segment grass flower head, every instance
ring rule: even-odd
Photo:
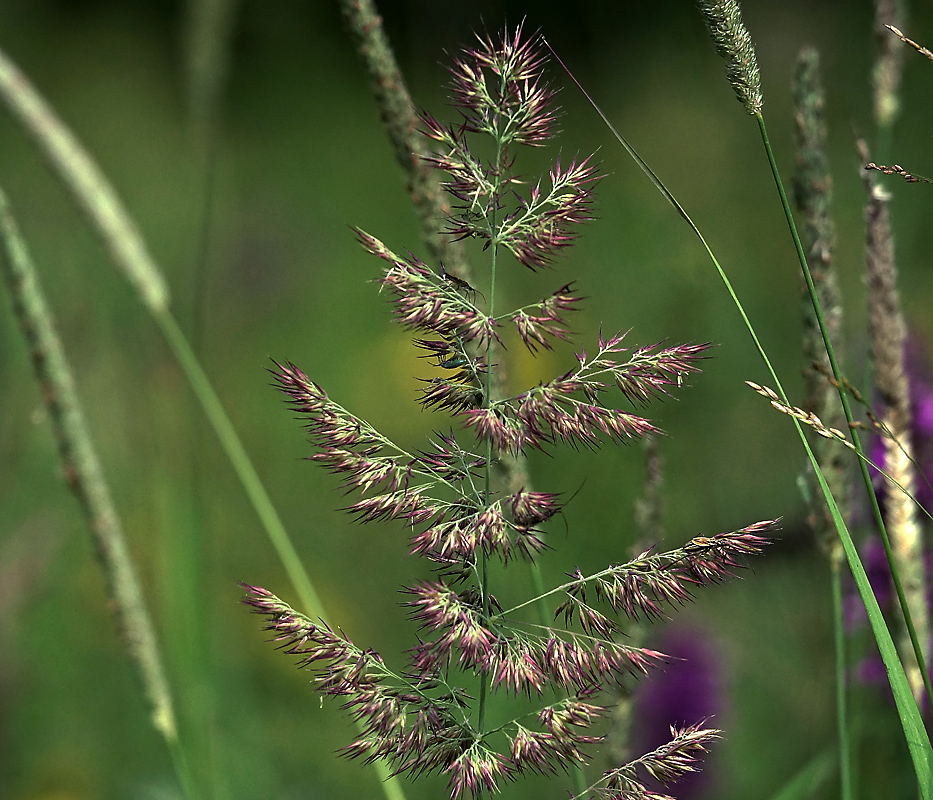
[[[275,364],[272,377],[306,427],[314,453],[310,458],[338,476],[351,499],[345,510],[361,522],[401,522],[411,555],[424,559],[435,574],[403,588],[404,604],[420,631],[402,666],[354,643],[341,632],[303,616],[263,588],[246,586],[248,606],[264,617],[273,641],[312,672],[315,689],[338,700],[357,722],[361,734],[341,752],[351,758],[385,762],[396,775],[444,774],[453,798],[496,793],[504,779],[580,767],[602,737],[600,693],[665,663],[664,653],[621,641],[628,620],[657,619],[690,600],[695,589],[727,579],[766,544],[773,520],[711,537],[697,537],[670,553],[649,551],[588,576],[574,569],[566,582],[506,609],[493,590],[490,566],[494,560],[511,569],[534,563],[547,544],[546,525],[564,506],[563,494],[511,483],[503,474],[508,456],[566,445],[591,448],[630,441],[660,430],[638,410],[682,387],[704,357],[707,344],[633,346],[625,333],[597,337],[594,348],[581,347],[565,372],[517,394],[504,396],[498,374],[503,331],[510,325],[532,355],[573,338],[566,317],[583,303],[572,280],[509,312],[497,310],[496,271],[506,253],[533,270],[550,265],[556,251],[571,244],[577,227],[590,217],[597,170],[590,157],[556,163],[542,179],[528,184],[514,171],[519,146],[542,146],[554,133],[553,93],[542,76],[544,60],[537,37],[526,37],[521,26],[497,39],[484,35],[451,66],[453,100],[461,120],[447,125],[424,113],[422,127],[436,149],[427,162],[447,175],[444,186],[457,203],[446,224],[449,236],[479,240],[489,257],[488,281],[478,286],[411,256],[400,257],[374,236],[357,230],[362,247],[383,262],[378,282],[387,293],[396,321],[413,334],[429,376],[422,377],[421,405],[451,414],[455,423],[420,450],[405,448],[341,406],[294,364]],[[638,768],[667,783],[691,769],[694,757],[717,733],[697,727],[674,731],[670,744],[605,774],[589,792],[608,797],[635,797]],[[497,690],[517,701],[517,716],[492,719],[487,697]],[[491,137],[493,157],[482,160],[470,144],[475,137]]]

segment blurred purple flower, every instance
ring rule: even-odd
[[[933,489],[928,481],[933,473],[933,372],[927,354],[929,347],[914,336],[905,342],[905,365],[908,377],[911,412],[911,441],[914,456],[919,470],[914,493],[921,506],[933,514]],[[884,439],[879,436],[874,436],[869,451],[869,459],[883,469],[885,462]],[[875,491],[884,509],[884,494],[881,489],[884,479],[874,467],[870,467]]]
[[[928,511],[933,511],[933,492],[926,476],[933,475],[933,372],[930,368],[923,343],[915,337],[905,342],[905,365],[909,382],[911,417],[910,445],[919,471],[914,487],[914,495],[922,507]],[[862,547],[861,557],[875,596],[883,612],[888,613],[893,607],[893,589],[889,568],[881,540],[875,533]],[[861,684],[887,686],[883,664],[877,651],[873,646],[868,655],[852,667],[852,680]],[[865,627],[867,619],[863,603],[853,584],[844,599],[845,626],[850,633]],[[884,437],[874,436],[867,454],[872,463],[884,470],[886,458]],[[876,495],[885,516],[884,478],[873,466],[869,466]],[[933,609],[933,600],[928,591],[927,606]],[[930,571],[930,553],[926,553],[927,573]]]
[[[860,556],[874,594],[883,612],[891,607],[893,592],[888,565],[881,539],[874,535],[862,548]],[[846,629],[851,632],[867,623],[867,615],[861,598],[853,585],[844,598],[844,620]]]
[[[696,626],[670,626],[660,634],[657,646],[672,657],[663,671],[655,671],[639,684],[635,694],[637,727],[636,749],[640,752],[653,749],[669,741],[671,726],[681,727],[701,722],[722,713],[725,705],[722,678],[721,660],[711,636]],[[689,800],[707,795],[712,779],[707,763],[707,769],[687,774],[677,782],[677,796],[679,800]]]

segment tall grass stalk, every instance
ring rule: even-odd
[[[513,334],[533,356],[571,338],[567,316],[581,304],[572,280],[539,300],[505,311],[498,281],[509,266],[540,272],[575,238],[578,225],[590,219],[597,172],[590,158],[556,162],[540,180],[520,180],[515,164],[525,146],[541,146],[554,136],[553,91],[542,75],[543,56],[537,37],[524,37],[521,26],[497,39],[485,33],[453,62],[451,92],[460,120],[448,125],[425,113],[420,122],[434,149],[427,162],[450,176],[444,187],[457,202],[445,221],[448,236],[485,243],[489,272],[481,293],[465,281],[413,257],[401,258],[374,236],[358,230],[362,246],[383,262],[379,280],[400,325],[422,337],[414,340],[438,375],[423,379],[421,405],[452,414],[457,425],[417,451],[393,441],[343,406],[293,364],[279,364],[273,374],[293,410],[304,419],[316,462],[342,478],[342,488],[356,499],[344,509],[362,522],[399,522],[409,538],[409,553],[426,560],[434,575],[404,589],[407,609],[422,629],[402,668],[338,631],[296,612],[263,587],[246,586],[246,604],[263,617],[273,640],[312,672],[315,689],[338,700],[364,727],[364,734],[341,751],[347,757],[383,761],[396,773],[446,775],[452,798],[498,792],[501,781],[529,773],[552,774],[585,763],[587,747],[601,740],[591,728],[608,710],[596,700],[629,674],[637,678],[664,656],[619,640],[623,623],[656,618],[689,599],[693,588],[719,582],[763,546],[775,520],[712,537],[697,537],[666,554],[649,550],[587,576],[575,568],[564,582],[516,602],[514,584],[503,571],[518,561],[535,561],[546,545],[544,526],[565,504],[560,493],[510,489],[497,467],[501,456],[566,445],[591,447],[634,440],[658,431],[650,421],[610,403],[614,388],[636,406],[673,391],[695,370],[707,345],[627,347],[624,334],[599,338],[589,352],[581,346],[572,369],[517,394],[502,393],[492,342]],[[695,769],[692,762],[719,733],[696,725],[671,732],[671,742],[582,783],[576,796],[646,797],[645,772],[666,784]],[[561,603],[541,624],[532,621],[548,597]]]
[[[933,751],[908,684],[906,675],[849,531],[797,418],[791,418],[828,506],[867,613],[870,625],[885,665],[923,798],[933,800]],[[697,226],[683,207],[577,81],[573,80],[617,140],[657,189],[670,203],[698,238],[724,284],[785,405],[790,406],[786,393],[728,277]],[[757,62],[753,62],[755,68],[741,72],[741,78],[734,87],[738,95],[756,117],[786,214],[789,218],[811,299],[815,297],[814,287],[792,220],[784,191],[778,175],[760,113],[753,110],[761,104],[760,86],[756,88]],[[817,298],[814,308],[825,344],[825,324]],[[851,411],[840,380],[840,398],[849,421]],[[747,46],[741,48],[738,65],[750,55]],[[838,368],[830,344],[827,350],[836,375]],[[864,451],[860,451],[859,462],[864,476],[867,472],[864,462]],[[736,4],[732,3],[733,8],[728,16],[741,18]],[[750,45],[750,38],[745,30],[744,42]]]
[[[797,170],[794,179],[794,200],[805,222],[804,233],[808,255],[830,339],[838,344],[841,340],[843,311],[833,261],[835,240],[832,219],[832,180],[828,164],[826,142],[825,98],[819,72],[819,55],[815,48],[805,47],[799,55],[794,80],[794,124]],[[843,572],[845,554],[814,475],[808,473],[808,520],[820,548],[826,556],[830,571],[834,641],[837,727],[841,797],[845,800],[853,796],[850,734],[848,718],[845,620],[843,604]],[[845,420],[838,395],[826,377],[830,366],[810,296],[803,282],[804,354],[808,365],[804,372],[805,390],[804,409],[815,414],[830,427],[843,428]],[[812,443],[814,453],[844,519],[848,518],[847,510],[851,483],[849,455],[841,442],[816,435]]]
[[[220,401],[189,342],[170,310],[168,286],[136,226],[109,182],[76,138],[7,55],[0,50],[0,97],[45,157],[55,174],[106,246],[114,265],[129,282],[162,334],[181,368],[232,466],[305,610],[322,619],[327,619],[326,612],[285,528]],[[375,764],[380,785],[388,800],[403,800],[404,795],[398,781],[380,764]]]
[[[191,800],[196,797],[190,775],[186,751],[179,737],[174,703],[158,641],[126,540],[123,528],[83,413],[72,374],[34,265],[4,193],[0,190],[0,238],[2,242],[2,267],[16,317],[30,352],[36,379],[51,420],[66,480],[79,502],[86,518],[107,583],[119,629],[149,705],[152,724],[166,743],[176,774],[185,796]]]
[[[929,705],[933,711],[933,695],[926,672],[924,655],[911,618],[910,610],[898,575],[897,564],[892,556],[884,521],[872,486],[867,463],[819,297],[792,214],[769,139],[763,115],[759,72],[750,36],[742,21],[740,8],[737,0],[720,0],[716,2],[701,0],[700,7],[705,17],[717,51],[726,58],[730,83],[749,114],[754,116],[807,287],[855,449],[858,454],[858,464],[877,525],[881,533],[901,608],[904,615],[916,659],[924,676]],[[904,684],[909,688],[903,664],[896,659],[896,650],[886,656],[882,653],[908,740],[922,796],[933,797],[933,751],[920,719],[917,707],[912,698],[903,695]],[[834,515],[851,567],[855,568],[852,557],[858,562],[858,556],[837,507]],[[879,613],[877,623],[871,622],[876,639],[883,628],[883,638],[890,641],[890,635]],[[877,607],[871,587],[867,585],[858,587],[867,608],[869,600]],[[809,453],[815,471],[820,468]],[[821,487],[826,485],[821,475]]]

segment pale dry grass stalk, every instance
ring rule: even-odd
[[[872,172],[864,171],[863,179],[868,201],[866,208],[866,278],[869,302],[869,326],[877,389],[883,409],[881,420],[890,435],[884,438],[885,470],[896,483],[885,481],[884,490],[887,526],[892,551],[923,652],[927,650],[929,620],[926,599],[926,580],[923,557],[923,545],[916,505],[912,497],[917,482],[912,453],[909,384],[904,362],[906,327],[900,303],[894,245],[888,209],[889,197],[875,180]],[[922,678],[907,635],[904,631],[898,641],[913,695],[919,699],[923,689]],[[860,141],[859,148],[864,162],[868,160],[867,145]]]
[[[877,46],[877,53],[872,75],[874,117],[882,135],[889,139],[889,132],[898,117],[900,110],[899,90],[903,72],[904,50],[889,34],[889,30],[904,27],[906,19],[906,5],[904,0],[875,0],[875,11],[874,30]]]
[[[4,103],[30,134],[40,151],[95,231],[99,234],[115,265],[132,285],[151,313],[163,313],[169,305],[169,290],[162,274],[148,250],[141,234],[114,189],[85,149],[22,72],[4,52],[0,50],[0,94]]]
[[[850,449],[856,449],[841,430],[826,425],[814,412],[784,403],[774,391],[768,387],[760,385],[751,381],[746,381],[747,385],[757,393],[769,400],[772,406],[778,411],[796,419],[800,422],[812,428],[820,437],[837,442]]]
[[[842,306],[833,263],[834,233],[830,212],[832,205],[832,183],[826,152],[825,101],[819,73],[819,55],[815,48],[803,48],[798,58],[794,84],[794,125],[797,169],[794,179],[794,200],[804,222],[801,238],[824,317],[827,333],[837,350],[841,350]],[[801,280],[804,323],[803,350],[808,366],[804,373],[805,389],[803,408],[826,421],[829,427],[844,428],[846,421],[837,390],[827,378],[831,373],[831,367],[806,283]],[[822,436],[813,442],[814,454],[843,517],[847,516],[851,480],[849,459],[844,447],[828,438]],[[829,510],[819,490],[815,475],[812,470],[808,474],[811,495],[808,521],[821,546],[830,558],[835,570],[844,562],[844,553]]]
[[[397,161],[406,178],[406,187],[420,222],[422,239],[432,258],[444,264],[450,273],[470,282],[471,276],[462,244],[438,233],[438,221],[449,215],[450,207],[442,192],[435,172],[426,161],[431,153],[421,129],[420,120],[382,24],[382,20],[372,0],[339,0],[340,10],[359,56],[367,73],[383,124]]]
[[[901,41],[915,49],[919,53],[931,61],[933,61],[933,53],[927,48],[908,38],[895,25],[887,24],[884,26],[896,35]]]

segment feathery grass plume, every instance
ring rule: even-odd
[[[618,769],[607,771],[592,789],[595,796],[607,800],[674,800],[668,796],[649,790],[639,772],[639,767],[649,777],[666,786],[689,774],[696,772],[697,753],[704,753],[711,742],[720,737],[721,731],[713,729],[702,729],[698,724],[681,728],[671,727],[671,741],[664,745]]]
[[[507,457],[564,444],[592,447],[639,438],[658,429],[647,419],[615,404],[611,397],[641,407],[676,390],[699,366],[707,345],[629,347],[623,334],[599,338],[591,355],[581,346],[573,368],[530,389],[501,397],[494,376],[502,367],[489,356],[503,329],[512,326],[532,356],[572,337],[565,317],[582,302],[572,281],[508,312],[497,311],[496,270],[509,252],[535,275],[571,243],[578,225],[589,218],[596,168],[587,157],[556,164],[541,181],[520,182],[514,167],[521,146],[542,146],[553,134],[553,92],[544,81],[538,36],[526,37],[521,26],[497,39],[483,34],[451,66],[453,97],[462,119],[451,125],[422,114],[423,127],[438,149],[428,162],[449,175],[444,187],[456,201],[446,221],[449,236],[480,241],[489,258],[488,283],[476,286],[412,256],[400,257],[374,236],[357,230],[361,245],[383,263],[379,282],[386,291],[397,322],[412,333],[432,376],[423,378],[422,405],[449,412],[460,426],[438,434],[420,451],[401,446],[337,403],[294,364],[276,364],[271,374],[308,430],[315,461],[342,478],[342,488],[353,498],[344,509],[361,522],[402,522],[411,554],[424,559],[435,573],[404,588],[405,606],[421,631],[402,669],[391,669],[381,655],[357,646],[342,632],[297,613],[265,589],[248,585],[246,603],[265,618],[275,640],[313,671],[318,691],[341,699],[363,733],[341,752],[346,756],[384,764],[396,775],[446,774],[452,798],[495,793],[502,782],[528,772],[547,774],[584,765],[589,747],[602,741],[600,694],[664,662],[663,653],[615,639],[631,621],[660,619],[692,598],[694,590],[726,579],[766,545],[775,520],[711,537],[697,537],[665,554],[646,548],[632,560],[585,576],[575,568],[566,582],[504,609],[513,583],[492,587],[491,562],[510,569],[516,559],[534,564],[545,545],[544,526],[565,505],[561,494],[515,485],[495,467]],[[716,733],[696,728],[634,764],[615,767],[585,793],[616,796],[640,765],[664,780],[678,776],[687,754]],[[515,718],[487,703],[492,691],[519,701]],[[553,598],[559,605],[537,623],[527,616]],[[491,137],[493,147],[473,144],[479,137]]]
[[[841,350],[842,306],[833,262],[834,234],[831,215],[832,199],[832,183],[826,152],[825,100],[819,74],[819,54],[815,48],[807,47],[799,55],[794,79],[795,137],[797,168],[793,183],[795,203],[804,220],[802,239],[830,339]],[[804,409],[815,414],[833,428],[845,428],[846,421],[837,390],[827,378],[831,368],[814,310],[806,285],[802,283],[802,305],[804,317],[803,352],[809,367],[804,371],[805,386]],[[850,462],[843,445],[822,436],[812,442],[816,459],[844,517],[848,511],[848,495],[851,485]],[[829,511],[819,491],[815,476],[811,470],[809,477],[811,500],[808,520],[822,547],[837,569],[845,557]]]
[[[739,100],[751,116],[760,113],[763,103],[759,68],[752,39],[742,19],[741,9],[737,0],[699,0],[698,7],[705,20],[716,50],[727,62],[727,77]]]
[[[922,651],[926,652],[928,636],[928,615],[921,531],[914,502],[905,491],[914,495],[916,476],[912,451],[910,389],[904,362],[906,327],[900,305],[893,237],[887,206],[889,197],[877,184],[871,172],[864,171],[863,179],[868,198],[866,209],[866,281],[868,288],[870,338],[876,385],[883,407],[882,421],[891,436],[885,438],[885,470],[904,491],[887,481],[885,485],[886,519],[892,551]],[[901,638],[902,659],[915,697],[919,698],[923,690],[922,677],[906,633]],[[863,162],[868,160],[867,145],[860,141],[859,146]]]
[[[397,160],[406,175],[408,193],[421,221],[422,238],[431,256],[442,265],[441,273],[450,283],[475,293],[470,285],[471,271],[462,242],[445,234],[437,228],[437,220],[447,218],[450,210],[428,158],[430,154],[402,74],[396,63],[380,17],[371,0],[341,0],[339,5],[348,30],[369,76],[372,90]],[[541,306],[544,318],[524,318],[516,321],[522,338],[548,348],[544,335],[563,337],[551,324],[556,320],[548,310],[552,304]],[[526,459],[520,456],[506,456],[500,459],[499,465],[513,491],[531,486]],[[428,405],[438,402],[443,407],[458,407],[471,396],[468,389],[450,391],[447,387],[429,384],[424,387],[423,402]],[[454,352],[459,348],[454,343],[440,342],[447,356],[438,351],[439,362],[450,364],[465,360]],[[499,368],[492,376],[491,392],[500,392],[506,380],[505,369]],[[540,569],[531,564],[532,581],[537,586],[543,586]],[[491,352],[486,355],[493,360],[500,360]]]
[[[730,713],[725,692],[726,665],[722,647],[701,621],[675,623],[662,629],[655,643],[673,657],[663,672],[637,686],[634,702],[634,716],[637,722],[634,738],[637,749],[643,751],[663,746],[667,742],[671,725],[682,725],[684,720],[705,720]],[[677,787],[679,800],[696,800],[714,795],[720,776],[708,769],[686,774]]]

